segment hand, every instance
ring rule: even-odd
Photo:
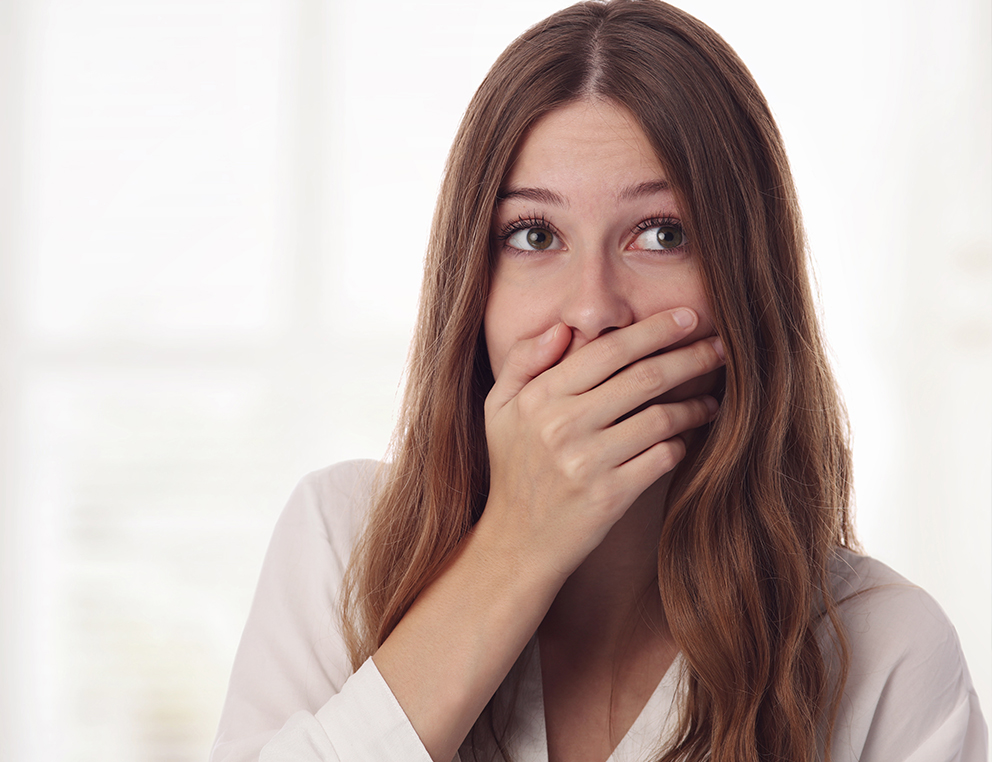
[[[692,334],[699,319],[692,310],[680,309],[659,313],[627,327],[607,333],[560,361],[571,340],[571,330],[561,322],[540,336],[518,342],[511,350],[484,405],[491,472],[489,498],[480,526],[523,557],[551,563],[559,575],[567,576],[583,561],[640,494],[684,458],[685,446],[680,434],[711,421],[717,412],[717,400],[705,395],[671,403],[657,400],[668,391],[719,368],[724,363],[721,340],[711,337],[658,354]]]

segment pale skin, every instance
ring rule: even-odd
[[[686,452],[683,436],[717,416],[717,402],[707,394],[724,360],[690,242],[680,244],[679,213],[663,169],[641,129],[626,111],[602,100],[582,100],[543,117],[528,133],[502,187],[492,231],[497,264],[485,317],[486,340],[496,382],[486,401],[486,429],[490,453],[491,487],[484,514],[445,569],[421,595],[373,659],[435,762],[448,762],[526,644],[538,634],[550,761],[604,762],[633,723],[676,654],[657,596],[656,569],[662,505],[671,472]]]

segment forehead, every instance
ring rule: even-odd
[[[627,109],[605,99],[584,99],[563,106],[542,117],[526,134],[503,184],[506,190],[540,181],[542,185],[591,181],[627,183],[664,178],[664,171],[645,133]]]

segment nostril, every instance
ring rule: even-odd
[[[561,319],[587,340],[591,340],[628,325],[634,320],[634,312],[624,289],[613,283],[613,277],[606,274],[594,274],[584,276],[581,282],[574,286],[574,291],[565,298],[561,305]]]

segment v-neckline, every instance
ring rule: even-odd
[[[507,740],[514,758],[525,762],[545,762],[549,761],[539,646],[536,635],[527,646],[509,676],[520,681],[516,696],[512,736]],[[605,762],[642,762],[658,751],[660,745],[674,734],[677,721],[677,693],[679,689],[679,676],[682,669],[682,655],[679,651],[632,725]]]

